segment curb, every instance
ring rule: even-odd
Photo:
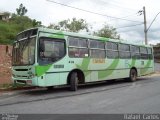
[[[16,95],[20,95],[18,94],[22,93],[26,91],[30,91],[35,90],[38,88],[36,87],[31,86],[29,87],[16,88],[12,89],[0,89],[0,100],[2,98],[6,99],[5,98],[11,97]]]
[[[26,86],[28,87],[24,87],[14,88],[2,89],[0,89],[0,92],[8,92],[13,91],[24,90],[28,90],[38,88],[34,86]]]

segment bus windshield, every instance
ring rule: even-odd
[[[40,38],[40,42],[39,53],[39,64],[47,64],[58,61],[59,60],[65,56],[65,44],[64,40],[60,39],[48,38]]]
[[[35,42],[36,44],[35,40],[36,41],[35,39],[37,38],[33,37],[31,38],[29,38],[19,41],[18,40],[15,44],[14,42],[13,48],[13,52],[12,63],[14,65],[29,65],[34,64],[35,58]]]

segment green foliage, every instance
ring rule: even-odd
[[[22,5],[20,5],[19,10],[17,7],[17,14],[12,14],[11,17],[8,22],[6,21],[1,21],[0,19],[0,44],[12,44],[15,39],[15,38],[17,34],[18,33],[26,29],[32,28],[33,27],[37,27],[41,26],[41,22],[34,19],[33,20],[27,16],[24,16],[26,12],[27,12],[25,7]],[[7,12],[6,14],[8,14]]]
[[[17,84],[12,83],[10,84],[0,84],[0,90],[9,90],[20,89],[28,87],[30,87],[30,86],[25,84],[21,84],[15,83]]]
[[[33,25],[32,21],[29,17],[25,16],[21,16],[13,15],[11,19],[10,18],[10,23],[18,25],[18,30],[21,31],[27,29],[31,27],[33,27]]]
[[[105,26],[96,32],[94,32],[94,36],[95,35],[102,37],[112,38],[116,39],[120,39],[120,35],[117,34],[116,29],[116,28],[111,27],[107,25],[103,25]]]
[[[61,30],[73,32],[79,32],[81,30],[86,30],[84,31],[89,32],[90,30],[88,26],[88,23],[83,19],[78,19],[78,20],[75,18],[71,18],[73,19],[69,19],[58,22],[58,24],[50,24],[48,27],[48,28],[52,28],[57,30]],[[104,27],[97,31],[94,31],[93,34],[94,35],[98,36],[103,37],[111,38],[120,39],[120,35],[118,35],[115,28],[111,27],[106,24],[105,23]]]
[[[32,23],[33,27],[37,27],[42,26],[42,25],[41,21],[38,21],[34,19],[33,18]]]
[[[0,43],[5,44],[9,44],[13,43],[13,41],[15,38],[15,36],[17,33],[18,26],[14,24],[9,23],[1,21],[0,22]]]
[[[23,4],[20,4],[19,8],[16,9],[17,13],[18,14],[12,14],[11,17],[8,22],[6,21],[0,21],[0,43],[3,44],[12,44],[17,34],[18,33],[26,29],[30,29],[29,28],[42,26],[41,23],[42,25],[41,21],[38,21],[34,19],[33,20],[27,16],[24,15],[27,13],[27,10]],[[69,19],[58,22],[58,24],[51,24],[47,27],[49,28],[53,28],[57,30],[63,30],[73,32],[78,32],[82,30],[84,30],[87,32],[89,32],[90,28],[89,30],[88,24],[84,19],[80,19],[72,18],[73,19]],[[120,36],[117,33],[115,28],[111,27],[107,26],[109,25],[103,25],[105,26],[101,29],[97,31],[93,32],[93,34],[98,36],[105,37],[114,38],[118,38],[119,40]],[[10,13],[5,13],[8,14]]]
[[[26,29],[30,29],[29,28],[41,26],[41,22],[35,20],[35,19],[33,20],[26,16],[19,16],[15,14],[12,14],[11,18],[10,18],[9,22],[1,21],[0,22],[0,43],[3,44],[12,44],[17,34],[18,33]]]
[[[20,7],[16,9],[17,13],[17,15],[22,16],[24,16],[27,12],[28,11],[25,7],[25,5],[24,7],[22,3],[18,6]]]
[[[72,18],[72,19],[65,20],[61,21],[57,24],[51,24],[47,27],[49,28],[53,28],[57,30],[63,30],[73,32],[79,32],[80,30],[84,30],[88,31],[88,25],[85,20],[81,19]]]

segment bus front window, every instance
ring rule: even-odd
[[[65,55],[65,44],[64,40],[49,38],[40,38],[40,42],[39,53],[39,63],[42,64],[46,64],[50,63],[55,62],[64,57]]]
[[[29,65],[34,64],[35,58],[35,37],[27,39],[19,41],[18,40],[15,44],[14,42],[13,49],[13,53],[12,62],[13,60],[12,64],[15,65]]]

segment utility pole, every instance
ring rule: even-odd
[[[146,15],[145,7],[143,7],[143,11],[144,19],[144,27],[145,39],[145,44],[147,45],[148,44],[147,35],[147,28]]]
[[[143,7],[143,10],[139,10],[138,13],[140,15],[142,15],[143,13],[144,17],[144,28],[145,38],[145,42],[146,46],[148,43],[147,34],[154,21],[155,21],[157,17],[160,13],[160,12],[158,12],[152,21],[148,28],[147,28],[146,15],[145,7]]]

